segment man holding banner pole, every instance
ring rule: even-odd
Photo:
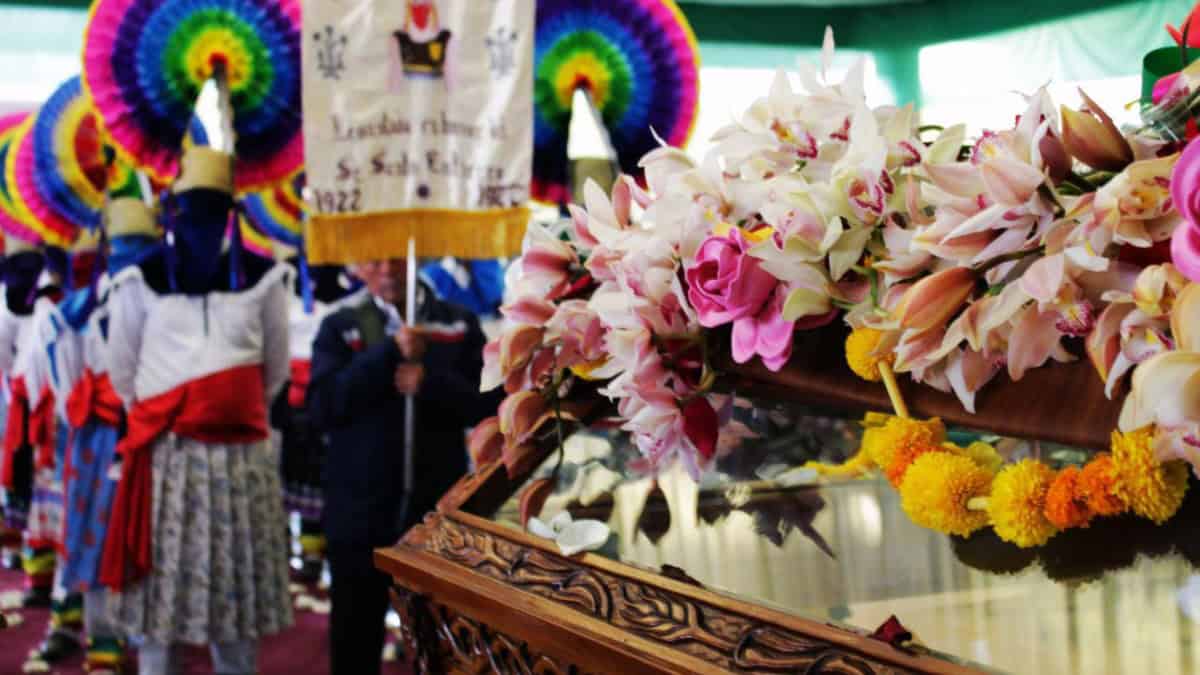
[[[405,258],[356,263],[350,270],[365,283],[370,296],[325,318],[314,342],[307,409],[315,427],[328,435],[324,516],[331,575],[331,671],[333,675],[378,673],[384,641],[389,579],[373,567],[372,549],[394,543],[408,527],[434,508],[438,499],[466,470],[465,430],[496,410],[498,399],[478,392],[484,337],[474,316],[462,308],[440,301],[423,284],[409,285]],[[406,448],[405,428],[413,425],[411,449]]]
[[[308,406],[312,422],[329,435],[325,521],[332,578],[331,648],[334,674],[378,673],[389,579],[373,567],[372,548],[393,544],[407,526],[421,518],[466,468],[465,430],[497,409],[499,398],[478,393],[484,338],[474,315],[438,299],[406,272],[415,257],[481,259],[507,258],[519,252],[527,221],[533,158],[535,3],[527,0],[351,0],[351,4],[304,0],[303,116],[310,215],[304,237],[310,264],[344,263],[366,284],[372,297],[326,318],[314,342]]]

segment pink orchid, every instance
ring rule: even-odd
[[[600,317],[588,307],[587,302],[582,300],[569,300],[560,304],[547,326],[547,337],[559,343],[561,348],[558,357],[560,367],[569,368],[579,364],[592,364],[600,361],[605,356],[603,340],[605,329]]]
[[[1149,316],[1129,302],[1118,300],[1109,305],[1101,314],[1094,329],[1085,342],[1089,358],[1099,374],[1105,381],[1107,396],[1112,397],[1121,378],[1139,364],[1158,354],[1168,351],[1173,348],[1173,343],[1167,335],[1168,325],[1166,318]]]
[[[1093,205],[1095,220],[1093,226],[1107,229],[1115,243],[1145,248],[1170,237],[1179,222],[1179,215],[1174,212],[1170,178],[1180,155],[1173,155],[1134,162],[1096,192]]]
[[[467,448],[475,466],[479,467],[500,458],[505,439],[499,429],[499,420],[498,416],[492,416],[478,423],[472,430],[468,438]]]
[[[1158,354],[1138,365],[1133,374],[1132,386],[1123,406],[1119,423],[1121,431],[1132,431],[1153,423],[1160,429],[1170,430],[1182,428],[1195,429],[1200,423],[1200,285],[1191,282],[1178,297],[1171,311],[1170,323],[1176,349]]]
[[[523,278],[545,290],[547,297],[557,297],[570,284],[570,271],[578,262],[578,256],[574,248],[569,244],[553,237],[542,228],[534,226],[530,228],[530,242],[523,252],[521,258],[522,274]]]
[[[500,339],[496,338],[486,343],[482,353],[483,365],[480,388],[481,392],[491,391],[503,383],[504,375],[500,366]]]
[[[1061,348],[1062,335],[1057,328],[1059,318],[1057,313],[1039,311],[1036,305],[1030,305],[1020,312],[1014,321],[1007,354],[1007,362],[1008,374],[1013,381],[1019,381],[1029,369],[1040,367],[1051,358],[1062,361],[1071,360],[1070,356]]]
[[[548,420],[547,415],[552,415],[545,398],[538,391],[524,390],[509,395],[502,401],[497,414],[499,431],[505,436],[505,446],[514,446],[526,444],[537,430]]]
[[[1058,316],[1054,326],[1062,333],[1079,337],[1089,334],[1094,326],[1095,316],[1092,304],[1084,296],[1083,291],[1071,276],[1076,267],[1067,261],[1076,259],[1065,253],[1055,253],[1036,260],[1019,279],[1018,283],[1022,291],[1035,300],[1040,312],[1053,312]],[[1102,265],[1107,266],[1107,259],[1098,258]]]
[[[975,414],[975,398],[978,391],[992,379],[1001,369],[997,360],[972,349],[958,349],[947,358],[945,374],[952,390],[968,412]]]
[[[692,264],[685,272],[688,285],[688,298],[697,314],[700,324],[706,327],[714,327],[757,314],[777,284],[775,278],[761,268],[761,262],[749,254],[750,246],[739,229],[732,228],[727,236],[710,236],[702,243]]]
[[[503,333],[499,341],[499,365],[502,376],[507,377],[510,373],[525,367],[532,360],[534,352],[542,345],[542,340],[545,330],[538,326],[518,325]]]
[[[913,206],[920,207],[920,201],[909,199],[910,219],[919,226],[911,247],[962,265],[979,265],[1000,256],[1034,247],[1054,220],[1055,205],[1042,194],[1042,186],[1063,176],[1069,167],[1057,136],[1053,107],[1044,89],[1029,97],[1029,104],[1014,128],[997,132],[985,132],[976,142],[969,162],[956,162],[952,147],[929,152],[922,168],[932,184],[924,193],[936,210],[931,224],[922,213],[912,216]],[[999,278],[1011,268],[1011,264],[992,269],[990,277]],[[962,138],[957,131],[950,140]]]
[[[555,311],[555,305],[545,298],[528,295],[524,295],[501,307],[501,313],[510,320],[523,324],[537,326],[542,326],[552,317]]]

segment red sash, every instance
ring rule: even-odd
[[[268,438],[268,431],[262,365],[256,364],[225,371],[192,381],[157,396],[136,402],[128,412],[126,436],[119,442],[117,450],[122,457],[122,475],[116,493],[101,561],[100,583],[118,591],[147,576],[152,568],[151,532],[152,528],[152,445],[164,433],[170,431],[180,436],[208,443],[250,443]]]
[[[53,468],[55,463],[55,440],[57,427],[54,412],[55,397],[48,385],[43,388],[37,405],[31,412],[29,417],[28,440],[35,450],[35,469]]]
[[[311,361],[304,359],[294,359],[290,361],[291,377],[288,392],[288,403],[293,408],[304,408],[307,388],[311,378]]]
[[[26,435],[25,429],[26,415],[29,405],[29,400],[24,377],[12,377],[9,384],[10,390],[10,402],[4,438],[3,452],[3,464],[0,468],[0,484],[10,489],[14,486],[14,464],[16,453],[25,441]]]
[[[123,406],[122,401],[113,388],[108,373],[97,375],[89,369],[85,370],[71,391],[66,404],[68,423],[72,428],[77,429],[81,427],[94,417],[100,421],[112,426],[118,426]]]

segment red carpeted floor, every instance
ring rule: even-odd
[[[327,614],[320,614],[307,610],[296,610],[295,625],[286,632],[265,639],[261,645],[259,667],[261,675],[305,674],[323,675],[328,673],[328,649]],[[27,655],[44,636],[48,619],[48,610],[7,610],[21,614],[23,620],[20,625],[0,630],[0,675],[20,675]],[[207,651],[200,648],[188,648],[184,673],[189,675],[212,672]],[[60,675],[83,673],[81,655],[52,667],[50,673]],[[0,569],[0,593],[20,588],[21,576],[16,572]],[[387,675],[408,675],[412,671],[406,666],[395,661],[385,664],[383,672]]]

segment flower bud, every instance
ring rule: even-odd
[[[895,311],[895,315],[902,328],[923,331],[935,326],[944,325],[957,313],[972,292],[975,282],[975,274],[972,270],[962,267],[954,267],[932,274],[917,282],[905,293]]]
[[[1081,111],[1072,110],[1063,105],[1061,109],[1062,119],[1063,143],[1070,154],[1092,168],[1110,171],[1120,171],[1134,160],[1132,148],[1108,115],[1080,89],[1086,108]]]

